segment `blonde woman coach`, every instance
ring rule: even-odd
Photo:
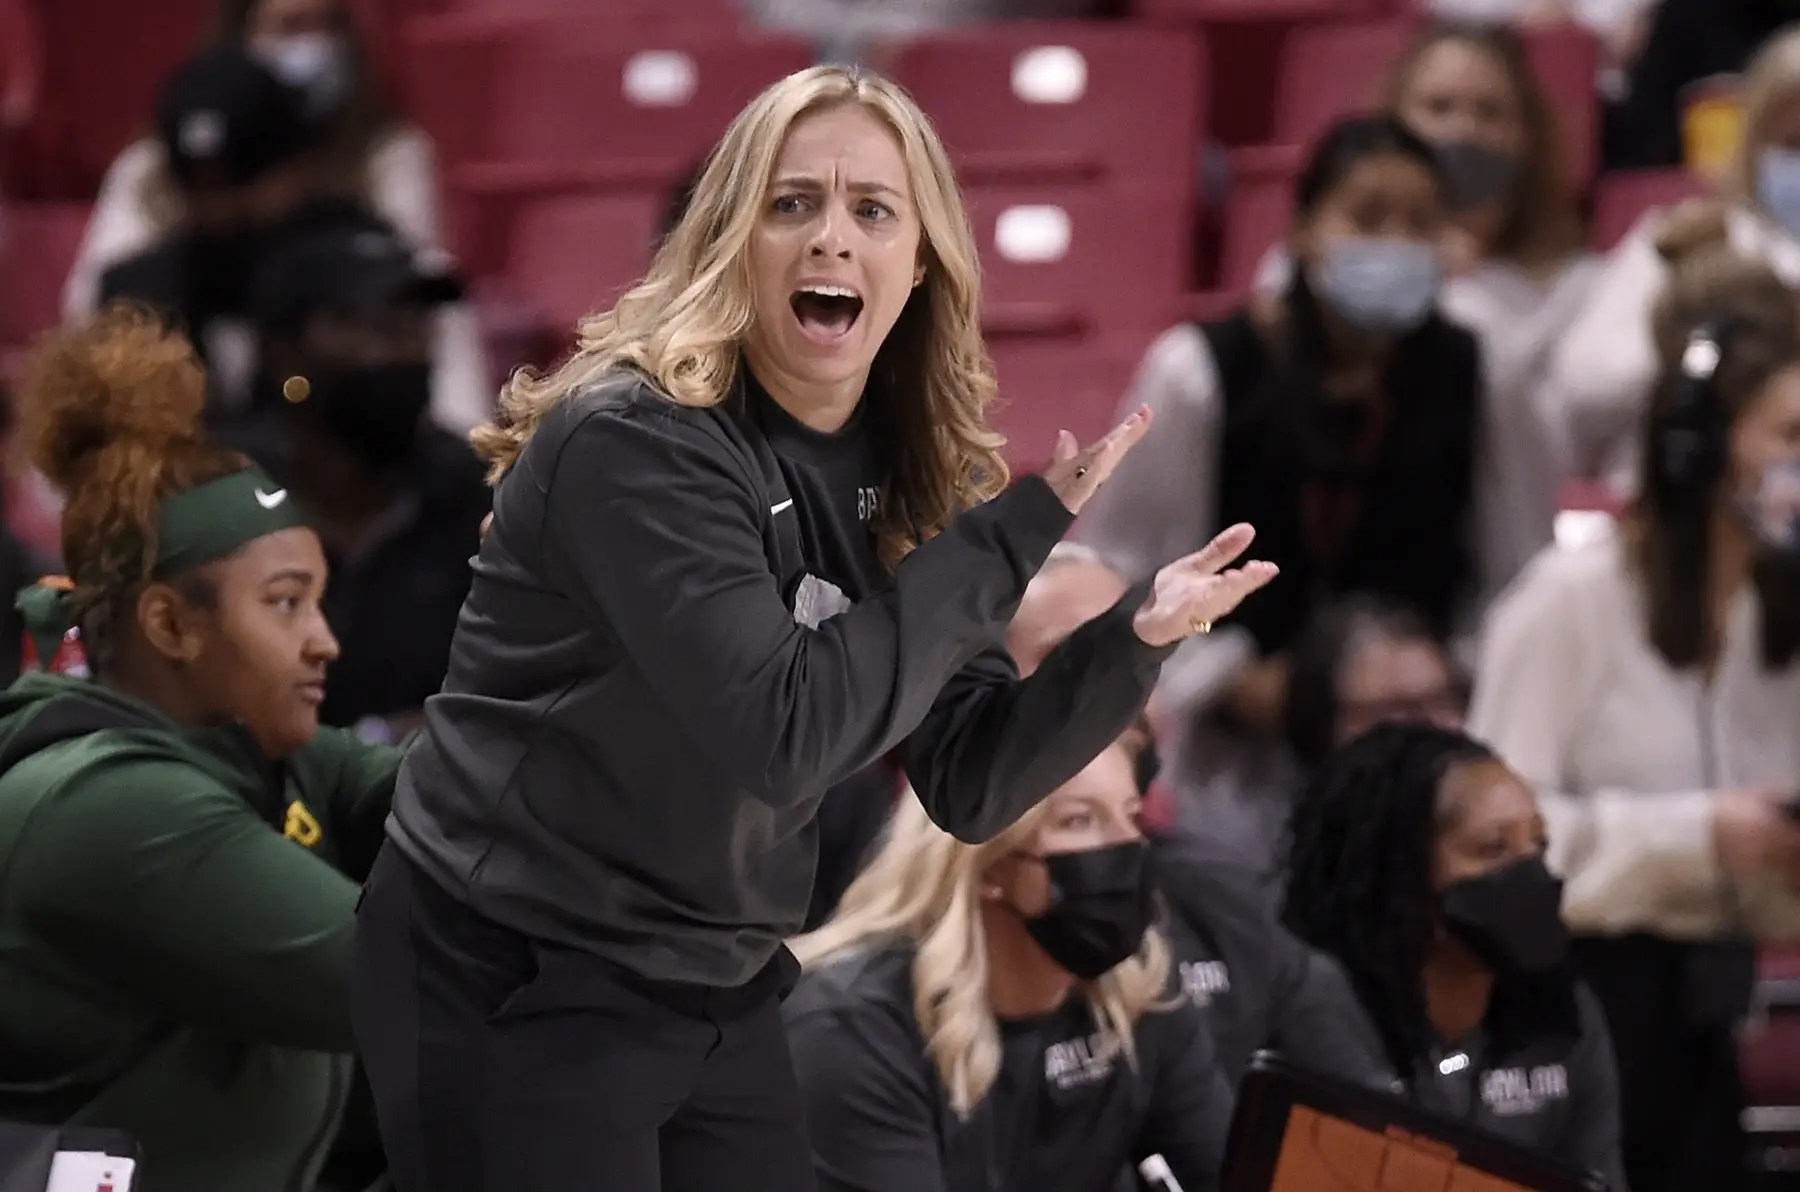
[[[1244,526],[1164,569],[1021,682],[1000,639],[1028,579],[1149,422],[1143,411],[1085,450],[1065,435],[1051,468],[1010,488],[984,413],[994,385],[979,331],[976,251],[944,151],[923,115],[899,89],[873,76],[821,66],[777,82],[730,125],[644,282],[581,327],[579,351],[554,375],[514,379],[496,424],[476,433],[497,481],[495,520],[482,546],[445,682],[402,772],[387,842],[360,909],[355,1016],[399,1192],[811,1188],[813,1178],[798,1089],[777,1005],[797,970],[781,941],[801,926],[816,861],[815,810],[828,785],[894,750],[934,821],[969,841],[993,837],[1089,762],[1132,719],[1174,643],[1225,615],[1275,573],[1266,563],[1225,569],[1251,539]]]

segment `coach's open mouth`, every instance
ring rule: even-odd
[[[862,298],[853,290],[845,286],[822,284],[808,284],[795,291],[789,301],[803,331],[814,341],[829,343],[842,338],[852,329],[863,308]]]

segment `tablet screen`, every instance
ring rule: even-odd
[[[1414,1135],[1398,1128],[1376,1131],[1297,1103],[1290,1110],[1269,1192],[1532,1192],[1529,1188],[1463,1165],[1455,1149],[1439,1141]]]

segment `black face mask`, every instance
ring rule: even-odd
[[[1541,857],[1530,857],[1481,876],[1460,881],[1446,888],[1440,895],[1441,914],[1449,930],[1483,961],[1500,972],[1531,976],[1545,974],[1563,962],[1569,947],[1569,934],[1560,917],[1563,882],[1550,873]]]
[[[1434,148],[1449,187],[1447,197],[1453,212],[1465,212],[1502,198],[1509,192],[1517,178],[1519,163],[1516,157],[1473,141],[1454,140],[1437,143]]]
[[[1154,915],[1147,864],[1148,850],[1144,842],[1134,841],[1119,845],[1036,857],[1046,865],[1052,885],[1052,905],[1041,917],[1024,919],[1028,932],[1054,961],[1079,979],[1094,980],[1137,953]]]
[[[258,239],[252,232],[226,234],[195,234],[188,239],[186,263],[188,290],[193,308],[188,314],[202,317],[241,314],[247,310],[250,280],[258,250]]]
[[[314,418],[330,437],[351,450],[371,469],[380,471],[407,460],[415,452],[421,425],[431,401],[431,365],[422,361],[372,366],[320,368],[305,372],[311,390],[300,410]]]

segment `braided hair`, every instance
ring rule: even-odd
[[[1441,820],[1438,797],[1442,780],[1454,766],[1493,759],[1490,750],[1465,734],[1420,724],[1389,724],[1376,727],[1339,749],[1324,762],[1297,801],[1288,825],[1284,922],[1299,938],[1339,960],[1378,1031],[1395,1073],[1405,1076],[1431,1048],[1423,972],[1437,926],[1436,895],[1432,875],[1434,845]]]

